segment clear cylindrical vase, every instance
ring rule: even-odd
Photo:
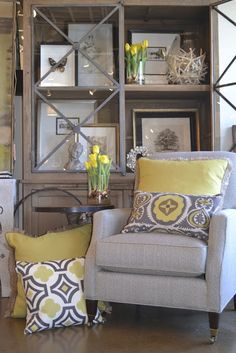
[[[108,188],[108,183],[107,176],[103,175],[101,175],[96,178],[96,180],[91,180],[90,176],[89,178],[88,176],[88,195],[89,203],[97,204],[102,203],[109,203],[110,201],[110,192]]]
[[[141,85],[143,85],[145,83],[144,74],[144,63],[145,65],[144,61],[140,61],[139,63],[138,72],[137,83]]]

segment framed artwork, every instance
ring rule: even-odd
[[[80,44],[80,48],[97,64],[108,74],[113,77],[113,39],[112,24],[102,24],[93,32],[89,35],[85,37],[84,41]],[[76,58],[78,62],[76,63],[77,71],[76,79],[79,86],[98,86],[111,85],[112,83],[99,69],[94,66],[92,62],[79,52]],[[85,24],[68,24],[68,36],[75,42],[77,42],[89,32],[94,26],[94,24],[83,23]]]
[[[233,125],[232,128],[232,140],[233,144],[230,150],[230,152],[236,152],[236,125]]]
[[[62,61],[57,68],[52,71],[42,82],[41,80],[40,86],[75,86],[75,55],[73,51],[69,56]],[[40,46],[40,76],[41,78],[73,47],[70,45],[64,45],[44,44]]]
[[[48,155],[65,137],[65,135],[71,133],[71,129],[69,129],[68,124],[65,120],[58,116],[58,113],[53,108],[43,101],[38,101],[37,120],[37,164]],[[89,114],[95,110],[96,104],[96,100],[50,100],[51,104],[68,118],[75,126],[79,122],[83,122]],[[40,170],[62,170],[65,163],[66,163],[68,156],[68,146],[65,144],[74,142],[77,137],[77,133],[76,136],[72,136],[71,141],[65,143],[53,154],[49,157],[48,162],[40,167]],[[98,116],[94,115],[85,122],[89,124],[95,123]]]
[[[150,153],[163,152],[188,151],[195,151],[200,149],[199,130],[199,115],[197,109],[152,109],[141,110],[135,109],[133,111],[133,125],[134,147],[139,146],[145,146]]]
[[[141,42],[147,38],[149,45],[147,49],[147,60],[144,66],[145,84],[168,84],[167,77],[168,65],[166,61],[166,58],[170,51],[180,48],[180,34],[174,33],[143,32],[137,30],[130,32],[131,43],[137,43]]]
[[[59,118],[56,118],[56,135],[65,135],[69,134],[72,130],[72,126],[71,125],[72,123],[75,127],[76,126],[78,125],[80,121],[79,118],[69,118],[67,122],[65,119],[61,118],[57,117]],[[71,124],[70,123],[68,122],[71,122]]]
[[[85,126],[81,127],[81,132],[88,138],[90,142],[87,141],[83,136],[79,135],[78,140],[83,146],[83,152],[81,162],[87,162],[88,156],[91,152],[91,146],[95,145],[99,145],[102,154],[106,154],[112,158],[113,165],[117,165],[119,157],[119,149],[118,128],[118,124],[93,124],[95,125]]]

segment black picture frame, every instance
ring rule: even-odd
[[[230,150],[230,152],[235,152],[236,154],[236,125],[232,125],[232,140],[233,144]]]
[[[59,117],[57,117],[56,120],[56,135],[66,135],[70,133],[73,129],[71,125],[64,119]],[[75,126],[77,126],[79,124],[80,120],[79,118],[71,118],[71,117],[66,120],[68,120]]]
[[[145,146],[150,153],[180,151],[196,151],[200,150],[199,123],[199,114],[198,109],[133,109],[133,134],[134,148],[137,146]]]

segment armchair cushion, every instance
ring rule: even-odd
[[[222,195],[210,196],[202,196],[186,195],[174,193],[154,193],[137,191],[135,193],[133,209],[127,225],[123,228],[122,233],[151,232],[164,232],[177,234],[191,236],[207,241],[208,237],[210,218],[216,211],[220,209],[222,202]]]
[[[159,160],[154,160],[146,158],[140,158],[138,161],[137,173],[135,182],[136,190],[139,190],[151,192],[170,192],[183,194],[202,195],[210,195],[225,194],[232,168],[230,160],[226,158],[212,159],[201,157],[192,157],[188,159],[179,158],[175,159]]]
[[[194,238],[186,237],[175,234],[147,233],[149,234],[139,233],[129,233],[127,234],[119,234],[104,238],[97,242],[96,257],[96,264],[103,270],[141,274],[198,277],[205,273],[207,253],[207,245],[204,241]]]

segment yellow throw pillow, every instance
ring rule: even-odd
[[[38,237],[33,237],[17,232],[9,232],[5,234],[8,245],[14,250],[14,262],[18,261],[37,262],[62,260],[70,258],[83,257],[85,255],[89,245],[91,236],[91,224],[80,226],[72,229],[59,232],[51,232]],[[13,285],[10,301],[9,315],[16,318],[24,318],[26,315],[26,303],[25,296],[20,277],[16,278],[17,274],[13,265],[10,269],[11,278],[11,282]]]
[[[199,195],[216,195],[224,192],[227,184],[230,172],[230,163],[228,159],[205,159],[185,160],[181,159],[177,160],[155,160],[144,158],[140,158],[138,161],[138,167],[136,183],[136,190],[139,190],[149,192],[168,192],[184,194]]]

